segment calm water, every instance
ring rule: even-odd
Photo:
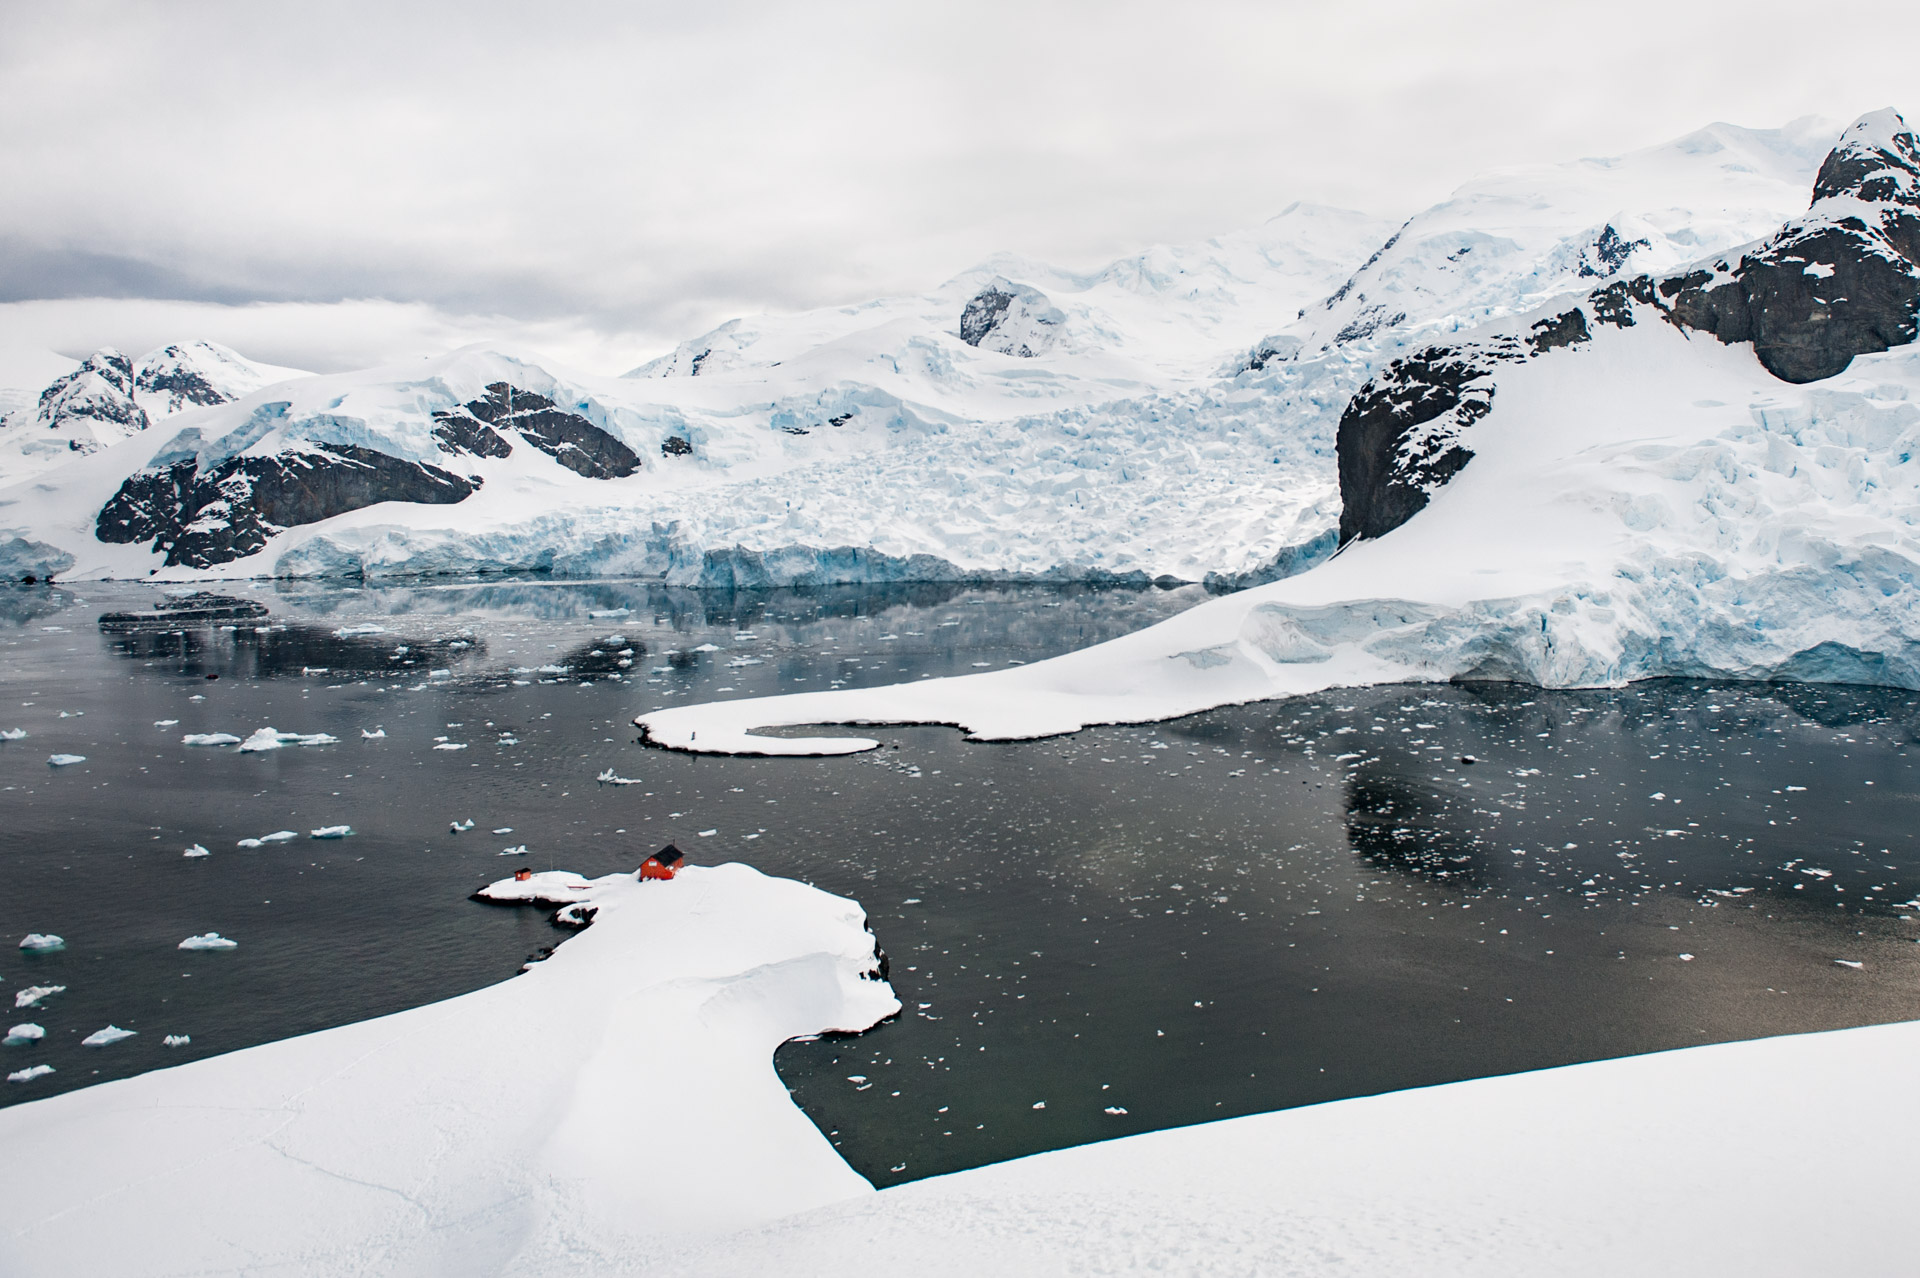
[[[506,583],[421,588],[256,590],[275,627],[104,634],[100,613],[151,604],[157,592],[127,586],[13,590],[0,597],[0,727],[31,734],[0,746],[0,933],[58,932],[69,944],[56,954],[0,953],[0,999],[31,983],[69,988],[13,1018],[46,1027],[41,1045],[0,1049],[7,1070],[51,1063],[56,1074],[0,1090],[2,1104],[446,997],[509,976],[531,951],[560,939],[539,913],[477,906],[465,893],[526,860],[592,874],[627,868],[670,838],[703,862],[738,859],[860,899],[888,951],[906,1015],[859,1038],[788,1044],[776,1059],[797,1099],[863,1173],[884,1184],[1092,1139],[1383,1090],[1669,1047],[1920,1016],[1920,929],[1899,906],[1920,896],[1913,761],[1920,697],[1874,689],[1661,683],[1616,692],[1551,694],[1504,685],[1381,688],[1219,711],[1168,724],[1011,745],[969,744],[947,729],[888,730],[883,751],[834,760],[720,760],[640,749],[627,720],[660,703],[954,674],[1037,658],[1131,630],[1198,601],[1195,592],[914,588],[718,596],[630,584]],[[339,744],[251,755],[181,746],[181,734],[268,726],[340,736]],[[354,837],[236,849],[237,839],[344,822]],[[231,953],[182,954],[179,939],[213,929],[242,942]],[[94,1050],[78,1040],[112,1021],[140,1036]],[[607,767],[639,785],[597,785]],[[54,751],[88,761],[51,769]]]

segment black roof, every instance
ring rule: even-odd
[[[654,855],[652,859],[664,866],[669,866],[675,864],[684,858],[684,854],[674,844],[669,844]]]

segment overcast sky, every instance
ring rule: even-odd
[[[1486,168],[1631,150],[1719,120],[1766,128],[1809,113],[1843,119],[1889,104],[1920,120],[1920,5],[1863,0],[1835,5],[1626,0],[1579,6],[1546,0],[1088,3],[649,3],[101,4],[0,0],[0,343],[35,343],[75,355],[107,342],[138,352],[167,340],[212,336],[261,359],[332,370],[492,338],[526,342],[593,371],[618,372],[730,316],[923,291],[999,249],[1085,267],[1156,242],[1196,239],[1256,222],[1301,198],[1407,216]]]

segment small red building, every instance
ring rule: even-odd
[[[640,868],[639,877],[643,880],[670,880],[674,878],[684,859],[684,855],[675,845],[669,844],[660,851],[647,859]]]

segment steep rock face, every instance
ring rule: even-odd
[[[1882,351],[1916,339],[1915,311],[1920,305],[1920,146],[1899,115],[1888,109],[1862,118],[1847,130],[1818,173],[1811,208],[1750,253],[1659,283],[1676,320],[1728,343],[1751,342],[1762,365],[1781,380],[1802,383],[1837,375],[1859,354]]]
[[[1025,358],[1037,356],[1051,346],[1066,317],[1037,290],[999,278],[978,292],[966,303],[960,319],[959,334],[962,341],[976,347]]]
[[[1353,396],[1339,422],[1336,446],[1342,501],[1340,542],[1380,536],[1404,523],[1473,456],[1459,436],[1492,408],[1499,365],[1586,341],[1592,323],[1631,328],[1638,312],[1730,343],[1751,342],[1762,366],[1784,381],[1800,383],[1837,375],[1857,356],[1914,342],[1920,302],[1920,146],[1897,113],[1884,111],[1865,116],[1846,131],[1819,171],[1810,210],[1734,261],[1661,279],[1640,274],[1588,293],[1580,305],[1527,331],[1431,347],[1388,364]],[[1616,268],[1632,254],[1634,244],[1603,232],[1593,246],[1602,266]]]
[[[148,428],[150,418],[134,397],[135,375],[131,359],[113,348],[103,348],[87,358],[78,369],[54,381],[41,393],[33,426],[63,435],[71,451],[88,454]]]
[[[1522,335],[1501,335],[1457,346],[1433,346],[1389,364],[1355,394],[1342,415],[1335,443],[1342,500],[1340,543],[1390,532],[1427,504],[1431,493],[1466,465],[1474,454],[1457,442],[1464,430],[1491,410],[1495,388],[1494,374],[1501,365],[1535,358],[1548,352],[1586,342],[1592,338],[1585,313],[1577,308],[1535,323]]]
[[[257,364],[227,348],[210,342],[198,341],[167,346],[143,356],[135,366],[133,396],[155,419],[191,409],[229,402],[273,382],[291,371]]]
[[[203,473],[194,459],[135,472],[96,517],[96,536],[103,542],[124,544],[150,540],[166,555],[166,565],[205,568],[259,552],[275,533],[385,501],[452,505],[479,489],[481,481],[356,446],[333,443],[306,451],[232,458]]]
[[[641,459],[627,445],[581,416],[559,409],[549,398],[518,389],[503,381],[487,386],[485,395],[454,410],[436,411],[434,433],[443,452],[495,457],[509,457],[513,448],[501,431],[511,431],[573,472],[589,478],[607,479],[626,477],[641,469]]]

